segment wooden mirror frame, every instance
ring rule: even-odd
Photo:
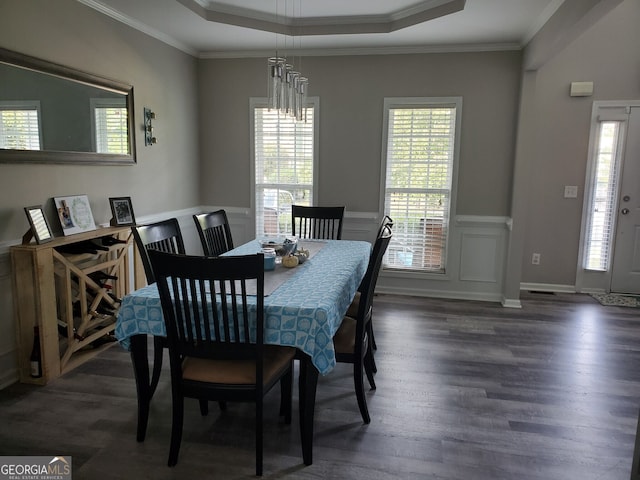
[[[136,164],[136,156],[133,87],[129,85],[97,76],[26,55],[0,48],[0,63],[50,75],[81,84],[124,95],[128,114],[128,154],[110,154],[87,151],[30,150],[0,149],[0,163],[25,163],[29,164],[42,163],[78,164],[93,165],[113,165]]]

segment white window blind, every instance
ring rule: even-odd
[[[125,154],[129,153],[128,138],[128,124],[127,111],[126,107],[114,106],[95,106],[94,112],[96,152],[100,153],[119,154]]]
[[[618,192],[618,185],[620,161],[619,147],[622,121],[600,121],[599,129],[595,151],[595,174],[593,187],[591,193],[587,232],[587,239],[585,251],[584,268],[588,270],[605,271],[609,270],[613,240],[616,204]]]
[[[452,176],[455,152],[456,120],[456,105],[426,105],[407,107],[390,107],[387,113],[388,120],[387,133],[385,190],[385,213],[394,220],[394,236],[384,260],[385,267],[392,268],[438,272],[445,272],[446,252],[452,188]]]
[[[273,110],[258,105],[254,109],[254,131],[256,235],[290,234],[292,230],[291,217],[291,204],[313,205],[314,157],[314,125],[315,107],[306,108],[306,122],[298,122]]]
[[[39,112],[39,102],[34,101],[21,104],[9,102],[0,103],[0,148],[6,149],[25,150],[41,150],[41,142]]]

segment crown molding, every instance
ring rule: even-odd
[[[466,0],[427,0],[410,7],[383,15],[361,15],[310,17],[295,17],[231,6],[212,1],[206,2],[199,0],[176,0],[181,4],[207,21],[226,24],[297,37],[311,35],[359,34],[370,33],[388,33],[464,10]]]
[[[514,43],[506,43],[502,44],[470,44],[427,46],[370,47],[339,48],[329,49],[295,49],[295,57],[328,56],[349,56],[382,55],[418,54],[441,53],[459,53],[505,51],[517,51],[522,50],[522,45]],[[269,50],[235,51],[217,51],[201,52],[197,57],[202,59],[260,58],[273,56],[273,49]],[[285,57],[288,52],[279,50]]]
[[[164,43],[195,57],[198,57],[198,51],[168,35],[158,30],[152,28],[147,25],[104,5],[98,1],[94,0],[77,0],[78,2],[87,6],[107,16],[132,28],[150,36]]]

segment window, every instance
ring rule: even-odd
[[[462,99],[426,99],[385,99],[385,124],[386,138],[383,146],[385,158],[383,163],[384,193],[384,212],[394,220],[394,235],[385,257],[384,266],[390,268],[444,273],[446,268],[446,256],[450,214],[451,213],[454,164],[457,157],[457,134]]]
[[[292,230],[291,219],[291,205],[295,203],[301,205],[312,205],[314,201],[314,182],[316,166],[315,130],[317,126],[317,99],[308,99],[309,105],[306,109],[306,122],[297,122],[292,118],[279,114],[277,110],[268,110],[265,100],[252,99],[254,173],[255,189],[256,236],[269,235],[290,234]]]
[[[595,169],[590,196],[584,262],[584,268],[588,270],[603,271],[609,270],[613,240],[620,163],[621,153],[618,147],[622,139],[623,121],[599,121],[597,139],[594,153]]]
[[[0,102],[0,148],[4,149],[25,150],[42,150],[42,143],[40,121],[40,101],[22,101],[20,102]]]
[[[128,135],[128,120],[125,99],[121,98],[93,98],[90,100],[92,112],[92,126],[94,133],[93,137],[95,142],[94,149],[97,153],[120,154],[129,154]]]

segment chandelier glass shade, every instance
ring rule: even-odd
[[[278,110],[281,114],[289,116],[299,121],[305,121],[304,108],[306,101],[309,80],[299,72],[295,71],[292,65],[287,63],[286,57],[275,56],[268,59],[268,108],[271,110]]]

